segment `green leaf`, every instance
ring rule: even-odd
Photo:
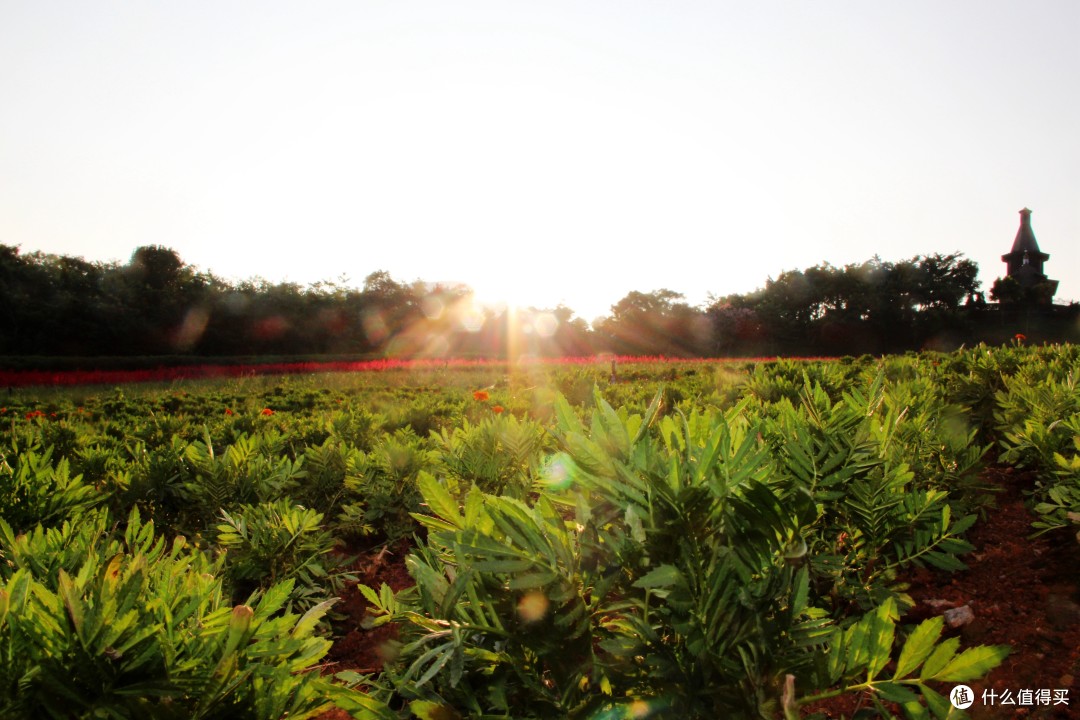
[[[948,554],[935,551],[927,551],[923,557],[925,561],[937,568],[952,572],[963,570],[967,568],[965,564],[953,555]]]
[[[294,580],[290,578],[271,587],[267,590],[258,604],[257,608],[261,617],[266,617],[278,611],[285,604],[293,590],[294,584]]]
[[[380,604],[378,595],[374,589],[362,583],[358,583],[356,587],[370,604],[375,607],[379,607]]]
[[[791,601],[791,609],[793,617],[799,617],[807,607],[809,591],[809,569],[806,567],[802,567],[796,576]]]
[[[548,569],[541,569],[533,572],[528,572],[512,577],[507,584],[508,589],[512,590],[527,589],[542,587],[552,582],[558,578],[558,574],[554,570]]]
[[[679,582],[682,578],[680,571],[674,566],[669,564],[662,564],[636,581],[632,586],[644,589],[662,587],[669,587],[674,585]]]
[[[873,684],[873,689],[879,693],[885,700],[902,704],[919,701],[918,695],[913,691],[898,683],[886,682],[882,682]]]
[[[655,419],[661,407],[663,398],[663,389],[661,388],[654,396],[631,442],[632,445],[636,445],[646,434],[649,428]]]
[[[334,598],[318,604],[312,607],[301,617],[292,630],[291,635],[294,638],[304,638],[311,634],[319,621],[329,609],[333,605],[337,602],[338,598]]]
[[[873,679],[885,666],[890,661],[895,631],[894,618],[896,614],[895,600],[891,597],[877,609],[870,626],[868,645],[870,656],[867,670],[869,679]]]
[[[1010,647],[1003,645],[997,646],[980,646],[967,649],[949,662],[947,666],[938,673],[934,675],[933,679],[946,682],[961,682],[979,678],[998,665],[1009,655]]]
[[[938,720],[946,720],[953,710],[951,703],[948,699],[928,686],[921,685],[920,688],[928,708]]]
[[[559,429],[568,434],[584,434],[585,430],[581,422],[564,396],[560,393],[556,396],[554,407]]]
[[[960,642],[958,638],[948,638],[934,649],[929,658],[923,665],[920,675],[920,680],[925,680],[935,678],[940,671],[948,664],[955,654],[959,646]]]
[[[527,571],[535,567],[536,562],[530,559],[522,558],[516,559],[508,559],[472,560],[472,567],[480,572],[501,573],[519,573]]]
[[[409,703],[409,709],[413,715],[421,720],[457,720],[462,717],[451,706],[422,700],[416,700]]]
[[[433,513],[442,519],[452,524],[457,528],[463,528],[463,520],[459,512],[458,504],[445,487],[432,475],[424,470],[418,474],[417,483],[424,500]]]
[[[417,679],[415,683],[417,687],[422,686],[435,677],[451,658],[454,652],[454,648],[452,643],[445,643],[430,650],[420,657],[414,665],[414,668],[420,666],[429,659],[436,658],[429,666],[425,672]]]
[[[929,656],[941,634],[943,626],[943,618],[939,616],[920,623],[907,639],[900,654],[893,680],[901,680],[920,666]]]
[[[62,569],[60,569],[58,578],[59,584],[58,591],[63,600],[68,612],[77,635],[82,638],[84,615],[83,606],[76,589],[69,575]]]

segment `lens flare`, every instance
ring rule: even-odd
[[[541,469],[542,480],[552,489],[557,491],[566,490],[572,485],[575,468],[571,459],[563,453],[558,453],[550,458]]]
[[[543,312],[536,315],[533,319],[532,324],[537,334],[543,338],[549,338],[553,336],[558,328],[559,322],[555,315],[551,313]]]
[[[548,598],[541,591],[532,591],[527,593],[519,600],[517,608],[518,614],[524,622],[529,623],[538,621],[542,619],[546,616],[550,606]]]
[[[389,332],[385,322],[381,314],[376,310],[365,312],[362,321],[363,327],[369,341],[374,344],[378,344],[387,338]]]
[[[437,320],[441,318],[445,309],[445,305],[441,298],[431,296],[425,296],[421,302],[421,309],[425,316],[429,320]]]
[[[651,700],[635,699],[628,703],[622,703],[608,707],[591,716],[590,720],[636,720],[653,716],[658,716],[665,710],[669,709],[669,703],[657,698]]]
[[[461,313],[460,320],[461,325],[464,330],[471,333],[479,332],[483,328],[485,321],[485,315],[481,310],[475,307],[471,307],[466,309]]]

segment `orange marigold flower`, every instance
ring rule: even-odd
[[[261,410],[261,415],[265,416],[269,416],[274,414],[273,410],[269,408],[265,408]]]
[[[482,390],[474,391],[473,396],[476,401],[487,401],[489,398],[489,392]]]
[[[500,405],[495,405],[491,408],[494,413],[499,414],[500,414],[504,411],[504,407]]]

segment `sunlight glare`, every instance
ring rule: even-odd
[[[486,278],[473,286],[473,303],[481,307],[491,308],[497,312],[507,309],[525,309],[536,304],[535,298],[537,294],[525,279],[520,277]]]
[[[545,338],[553,337],[558,327],[559,323],[554,314],[546,312],[536,314],[532,321],[532,326],[540,337]]]
[[[423,313],[428,320],[437,320],[441,318],[445,309],[445,304],[440,298],[433,296],[428,296],[422,299],[421,305]]]
[[[463,329],[471,333],[479,332],[482,328],[485,321],[485,317],[481,308],[474,304],[471,304],[467,307],[462,309],[460,313],[459,320]]]

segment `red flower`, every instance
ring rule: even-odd
[[[497,414],[501,414],[504,410],[503,406],[499,405],[495,405],[491,408],[493,412]]]
[[[483,390],[474,391],[473,396],[476,401],[487,401],[489,398],[489,393]]]
[[[1022,333],[1019,333],[1015,334],[1014,339],[1018,342],[1022,342],[1026,340],[1026,336]]]
[[[34,411],[27,412],[25,416],[27,420],[31,420],[35,418],[43,417],[45,413],[40,410],[34,410]]]
[[[265,416],[269,416],[274,414],[273,410],[269,408],[265,408],[261,410],[261,415]]]
[[[234,410],[233,412],[230,408],[226,408],[225,410],[225,414],[229,416],[235,415],[234,414]]]

